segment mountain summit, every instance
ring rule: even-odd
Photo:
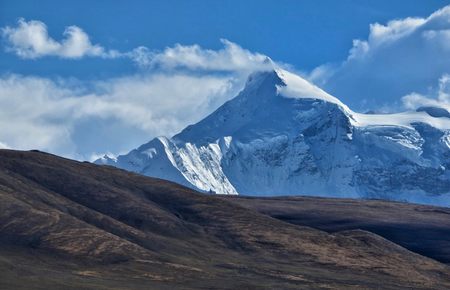
[[[243,90],[234,98],[224,104],[211,114],[196,124],[190,126],[171,138],[159,137],[116,159],[100,158],[96,163],[112,165],[146,175],[170,180],[201,191],[222,194],[266,195],[310,195],[344,197],[377,198],[446,205],[450,205],[450,118],[441,114],[437,116],[429,110],[391,114],[362,114],[354,112],[339,100],[299,76],[282,69],[275,69],[250,75]]]

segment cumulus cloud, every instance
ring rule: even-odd
[[[99,44],[92,44],[87,33],[77,26],[68,26],[63,33],[63,39],[58,41],[49,36],[46,24],[35,20],[27,21],[21,18],[18,22],[16,27],[7,26],[1,29],[1,34],[6,41],[8,50],[25,59],[34,59],[49,56],[56,56],[62,58],[78,59],[86,56],[106,58],[129,58],[142,68],[151,69],[159,68],[167,70],[182,69],[209,71],[249,71],[269,69],[274,65],[266,55],[251,52],[228,40],[222,39],[223,48],[218,50],[205,49],[198,45],[185,45],[177,44],[172,47],[168,47],[161,51],[150,49],[144,46],[140,46],[128,52],[121,52],[117,50],[107,50]]]
[[[372,109],[389,105],[393,111],[402,108],[402,97],[413,92],[417,95],[427,95],[437,90],[436,86],[438,79],[450,72],[450,5],[437,11],[425,18],[409,18],[393,20],[385,24],[376,23],[371,25],[368,38],[364,40],[354,40],[353,45],[346,60],[339,64],[326,64],[315,69],[310,75],[311,80],[323,86],[326,90],[335,95],[356,109]]]
[[[97,44],[92,44],[87,34],[80,28],[76,26],[68,26],[63,33],[63,39],[58,41],[50,37],[48,33],[47,26],[43,22],[34,20],[26,21],[22,18],[19,19],[16,27],[7,26],[1,29],[1,33],[3,37],[7,42],[7,49],[13,52],[22,58],[33,59],[45,56],[57,56],[63,58],[80,58],[86,56],[91,56],[107,58],[114,58],[120,55],[117,51],[111,50],[107,51],[101,46]]]

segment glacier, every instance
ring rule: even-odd
[[[279,68],[273,70],[256,72],[250,75],[242,91],[200,122],[189,126],[171,138],[158,137],[124,155],[113,158],[106,156],[94,161],[98,164],[110,165],[149,176],[170,180],[203,192],[222,194],[236,194],[262,196],[295,195],[308,195],[334,197],[373,198],[450,206],[450,113],[442,108],[424,107],[414,111],[391,114],[363,114],[354,112],[338,99],[297,75]]]

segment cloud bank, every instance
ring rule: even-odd
[[[435,100],[439,90],[439,86],[450,72],[450,5],[435,12],[426,18],[409,18],[393,20],[385,24],[377,23],[370,25],[369,37],[365,40],[354,40],[353,45],[346,60],[339,64],[326,64],[315,69],[310,76],[311,80],[322,86],[328,91],[352,106],[362,110],[384,107],[388,110],[399,110],[403,105],[403,100],[408,101],[408,106],[411,106],[411,97],[402,100],[403,96],[412,94],[434,96]]]
[[[98,148],[115,153],[128,149],[126,140],[130,138],[129,133],[135,133],[135,147],[157,135],[175,133],[188,124],[196,122],[236,93],[241,83],[232,76],[193,76],[185,74],[160,74],[136,75],[84,84],[73,84],[66,80],[56,81],[38,77],[15,75],[8,75],[0,78],[0,147],[22,149],[38,149],[78,159],[88,159]],[[79,144],[90,136],[85,132],[90,130],[91,144]],[[110,144],[104,141],[111,141],[118,144]]]
[[[6,45],[6,50],[23,59],[37,59],[47,57],[54,57],[66,59],[80,59],[86,57],[96,57],[106,59],[127,58],[136,63],[142,69],[135,74],[112,79],[89,82],[81,82],[76,80],[48,78],[10,74],[0,76],[0,148],[31,149],[38,149],[77,159],[90,159],[104,152],[122,153],[145,142],[158,135],[168,135],[176,133],[188,125],[198,121],[236,94],[242,87],[248,74],[253,71],[269,69],[276,65],[267,57],[259,53],[253,53],[225,39],[221,40],[223,47],[217,50],[205,49],[198,45],[185,45],[177,44],[159,51],[142,46],[129,51],[108,50],[99,44],[93,44],[88,34],[79,27],[71,25],[64,30],[62,39],[57,40],[49,35],[46,24],[40,21],[19,19],[15,27],[8,26],[1,28],[1,35]]]
[[[46,25],[41,21],[19,19],[16,27],[5,27],[0,30],[7,45],[7,50],[24,59],[35,59],[45,57],[55,57],[73,59],[79,59],[84,57],[117,58],[129,58],[144,69],[133,75],[87,83],[65,79],[53,79],[12,74],[0,76],[0,148],[39,149],[78,159],[89,159],[89,155],[95,155],[99,150],[118,153],[141,144],[158,135],[174,134],[187,125],[198,121],[237,93],[242,86],[248,73],[252,71],[271,68],[273,64],[266,56],[243,49],[238,45],[227,40],[222,40],[223,48],[216,50],[205,49],[197,45],[184,46],[179,44],[160,51],[152,51],[145,47],[139,47],[128,52],[121,52],[114,50],[107,50],[99,44],[92,44],[88,35],[80,28],[76,26],[67,27],[60,41],[49,36]]]

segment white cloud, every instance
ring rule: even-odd
[[[62,40],[58,41],[49,36],[47,26],[43,22],[34,20],[26,21],[20,18],[16,27],[7,26],[1,29],[1,33],[7,44],[7,50],[13,52],[18,56],[25,59],[34,59],[49,56],[56,56],[62,58],[78,59],[86,56],[106,58],[129,58],[141,67],[151,69],[158,68],[167,70],[182,69],[209,71],[249,71],[269,69],[273,67],[272,61],[265,55],[258,53],[253,53],[228,40],[222,39],[224,47],[218,50],[205,49],[198,45],[185,45],[177,44],[172,47],[168,47],[161,51],[151,50],[143,45],[127,52],[120,52],[116,50],[107,50],[98,44],[92,44],[88,35],[80,27],[70,26],[65,29]]]
[[[8,75],[0,78],[0,139],[14,149],[38,149],[78,159],[88,159],[93,152],[104,151],[118,153],[131,148],[126,146],[137,146],[155,136],[173,134],[189,124],[199,120],[235,94],[242,84],[242,80],[232,75],[208,76],[194,76],[181,73],[163,74],[165,73],[138,75],[100,81],[89,84],[79,84],[75,86],[65,80],[55,81],[45,78],[15,75]],[[86,142],[86,138],[92,138],[89,149],[79,142]],[[133,131],[134,144],[127,143]],[[92,130],[91,135],[87,135],[86,130]],[[81,125],[87,121],[87,126]],[[104,138],[109,138],[106,143]]]
[[[356,109],[374,109],[388,105],[394,110],[401,109],[402,103],[401,97],[414,92],[421,95],[427,95],[436,90],[437,81],[441,76],[450,73],[450,5],[437,11],[426,18],[409,18],[393,20],[384,25],[377,23],[371,25],[367,40],[354,40],[353,45],[346,60],[340,64],[328,64],[317,68],[310,75],[311,80],[324,86],[327,91],[335,95]]]
[[[154,56],[155,53],[149,50],[146,46],[140,46],[127,53],[127,56],[131,59],[139,66],[143,68],[148,68],[152,66],[152,60]]]
[[[409,109],[417,109],[418,107],[425,106],[441,107],[446,109],[450,111],[450,74],[444,74],[439,80],[437,89],[431,92],[426,96],[416,93],[412,93],[405,96],[402,99],[404,106]]]
[[[10,149],[10,147],[6,144],[2,142],[0,142],[0,149]]]
[[[107,58],[113,58],[120,55],[117,51],[111,50],[107,51],[101,46],[96,44],[92,44],[87,34],[80,28],[76,26],[68,26],[63,33],[63,39],[59,41],[55,40],[48,35],[47,26],[43,22],[34,20],[26,21],[23,18],[19,19],[16,27],[7,26],[1,29],[1,33],[8,43],[8,50],[12,51],[22,58],[31,59],[47,56],[57,56],[63,58],[80,58],[86,56],[91,56]]]
[[[214,50],[204,49],[198,45],[185,46],[177,44],[173,47],[169,47],[160,52],[154,52],[150,51],[144,47],[140,47],[136,49],[131,53],[131,57],[139,64],[146,67],[161,67],[165,69],[187,68],[192,70],[221,71],[252,71],[269,69],[273,67],[272,61],[267,56],[257,53],[253,53],[228,40],[222,39],[224,47],[218,51]]]
[[[127,52],[108,50],[97,44],[92,44],[88,36],[81,28],[74,26],[67,27],[60,41],[49,36],[46,25],[40,21],[20,19],[16,27],[4,27],[1,31],[10,51],[22,58],[33,59],[50,56],[77,59],[87,56],[106,58],[129,58],[145,70],[129,76],[86,83],[64,79],[53,79],[13,74],[0,76],[0,140],[15,149],[38,149],[78,159],[90,159],[99,152],[108,152],[113,155],[124,152],[145,142],[158,135],[171,135],[204,117],[237,93],[242,87],[248,74],[253,71],[273,68],[275,64],[267,57],[261,54],[251,52],[227,40],[222,40],[223,48],[217,50],[205,49],[198,45],[185,45],[178,44],[160,51],[152,50],[142,46]]]
[[[369,37],[367,41],[359,40],[353,40],[353,47],[350,51],[349,59],[356,58],[362,58],[366,57],[374,50],[378,49],[382,49],[381,47],[390,43],[392,43],[409,35],[418,27],[424,24],[427,20],[420,18],[409,18],[411,17],[400,20],[393,20],[388,22],[386,26],[378,23],[370,24],[370,30]]]
[[[446,74],[442,76],[439,81],[439,93],[438,97],[440,101],[448,103],[450,103],[450,75],[448,74]]]

